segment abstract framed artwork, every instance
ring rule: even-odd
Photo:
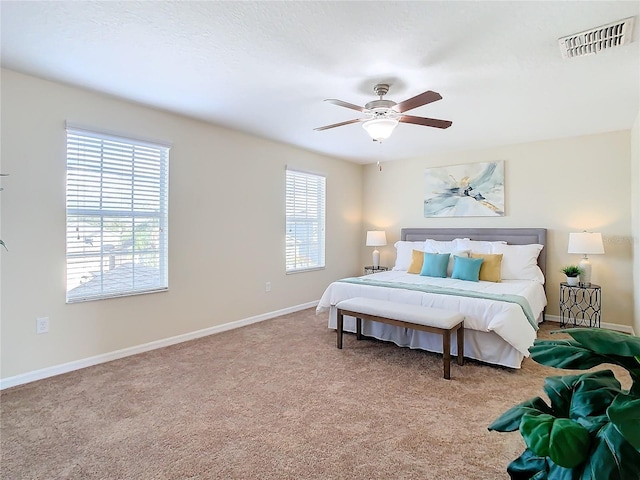
[[[504,161],[496,161],[431,168],[425,169],[425,184],[424,217],[467,217],[490,216],[504,216]]]

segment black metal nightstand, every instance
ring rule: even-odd
[[[365,266],[364,269],[364,273],[365,275],[386,271],[388,271],[388,267],[382,266],[375,267],[371,266]]]
[[[571,286],[564,282],[560,283],[560,299],[559,303],[561,316],[561,327],[571,326],[576,327],[600,327],[601,319],[601,286],[593,284],[586,286]]]

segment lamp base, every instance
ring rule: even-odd
[[[580,280],[579,285],[587,287],[591,286],[591,280],[592,266],[586,255],[580,262],[579,266],[582,272],[579,276]]]
[[[373,267],[374,269],[378,269],[380,260],[380,252],[376,249],[374,249],[372,257]]]

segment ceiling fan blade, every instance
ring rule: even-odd
[[[364,112],[365,110],[364,108],[353,104],[336,99],[327,99],[324,101],[332,103],[336,105],[352,109],[357,111]]]
[[[362,120],[360,119],[355,119],[347,121],[346,121],[334,124],[328,125],[321,127],[314,128],[315,131],[319,131],[326,130],[332,128],[350,124],[359,122]]]
[[[439,93],[431,91],[426,91],[416,96],[399,103],[393,109],[401,113],[433,102],[442,99],[442,97]]]
[[[408,123],[438,128],[445,129],[452,125],[451,121],[436,119],[420,117],[408,115],[404,115],[399,118],[399,122]]]

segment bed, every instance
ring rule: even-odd
[[[544,312],[547,302],[544,286],[544,277],[546,270],[546,229],[534,228],[403,228],[400,240],[396,244],[396,260],[392,270],[359,277],[338,280],[327,287],[317,306],[317,314],[329,312],[328,328],[335,329],[337,322],[335,305],[342,300],[355,297],[363,297],[383,299],[398,303],[407,303],[459,311],[465,315],[465,357],[496,365],[517,369],[529,354],[528,349],[536,338],[537,326],[544,318]],[[442,353],[442,338],[437,335],[375,322],[363,321],[363,334],[380,340],[392,342],[400,346]],[[477,282],[462,266],[472,265],[476,266],[483,263],[487,269]],[[445,276],[431,276],[431,259],[439,262],[438,272],[445,268],[441,261],[449,253]],[[355,317],[344,317],[344,331],[355,332]],[[416,261],[419,256],[423,271],[416,271]],[[458,354],[453,339],[452,355]]]

